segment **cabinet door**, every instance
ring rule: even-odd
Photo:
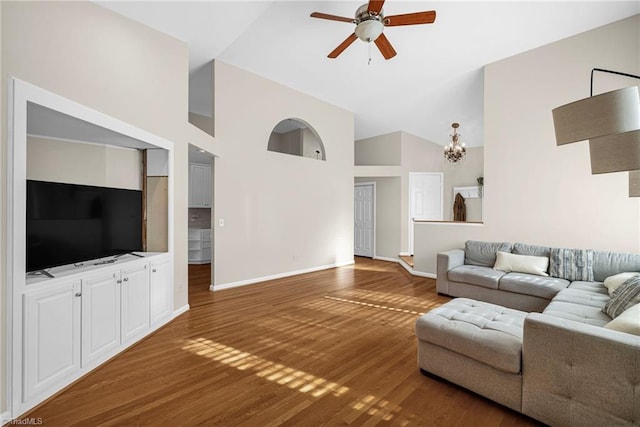
[[[59,285],[53,285],[45,290],[23,294],[24,320],[23,328],[24,334],[23,366],[24,372],[23,401],[26,402],[41,393],[49,390],[53,391],[65,386],[80,369],[80,282],[76,281]]]
[[[120,323],[121,309],[120,285],[121,279],[118,271],[109,271],[104,273],[90,276],[82,280],[82,366],[96,365],[107,359],[119,350],[120,342]]]
[[[152,326],[156,325],[171,316],[173,312],[173,289],[172,285],[173,281],[171,275],[172,273],[170,260],[165,260],[151,262],[150,285],[150,321]]]
[[[149,267],[145,264],[134,268],[124,270],[122,274],[121,293],[121,327],[122,341],[123,345],[127,345],[135,341],[144,335],[149,329],[150,322],[149,313]]]
[[[189,170],[189,207],[211,207],[211,167],[207,165],[191,164]]]

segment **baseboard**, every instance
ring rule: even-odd
[[[210,286],[210,290],[215,292],[216,291],[254,284],[267,281],[303,274],[313,272],[354,264],[355,262],[353,259],[346,262],[327,265],[298,270],[250,279],[217,285]]]
[[[5,423],[7,423],[12,420],[10,413],[11,412],[5,411],[7,412],[0,413],[0,426],[4,426]]]
[[[412,272],[413,275],[428,278],[435,279],[437,278],[436,274],[418,271],[416,271],[415,268]]]
[[[413,255],[408,252],[401,252],[400,251],[399,256],[411,256]]]
[[[173,315],[174,318],[184,313],[190,309],[190,305],[189,304],[185,304],[185,305],[181,307],[176,310],[174,310]]]
[[[379,260],[397,263],[401,261],[397,258],[382,257],[378,256],[374,256],[373,259],[375,260]]]

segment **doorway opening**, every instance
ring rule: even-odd
[[[188,299],[191,307],[203,304],[210,296],[209,292],[213,283],[214,267],[214,225],[213,221],[214,215],[214,169],[215,163],[213,155],[198,147],[190,144],[189,146],[188,165],[189,176],[188,185]]]
[[[408,229],[409,255],[413,256],[414,252],[414,221],[443,221],[443,173],[413,172],[409,172],[409,214]]]

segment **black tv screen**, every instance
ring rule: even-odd
[[[26,219],[26,268],[28,272],[130,252],[142,250],[142,191],[72,184],[27,180]]]

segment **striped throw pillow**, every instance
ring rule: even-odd
[[[550,252],[550,265],[549,272],[550,276],[564,279],[572,281],[594,281],[593,268],[593,250],[589,249],[585,250],[575,249],[552,248]]]
[[[624,311],[633,306],[640,303],[640,276],[633,276],[627,280],[613,292],[611,300],[606,303],[602,310],[606,314],[613,319],[623,313]]]

